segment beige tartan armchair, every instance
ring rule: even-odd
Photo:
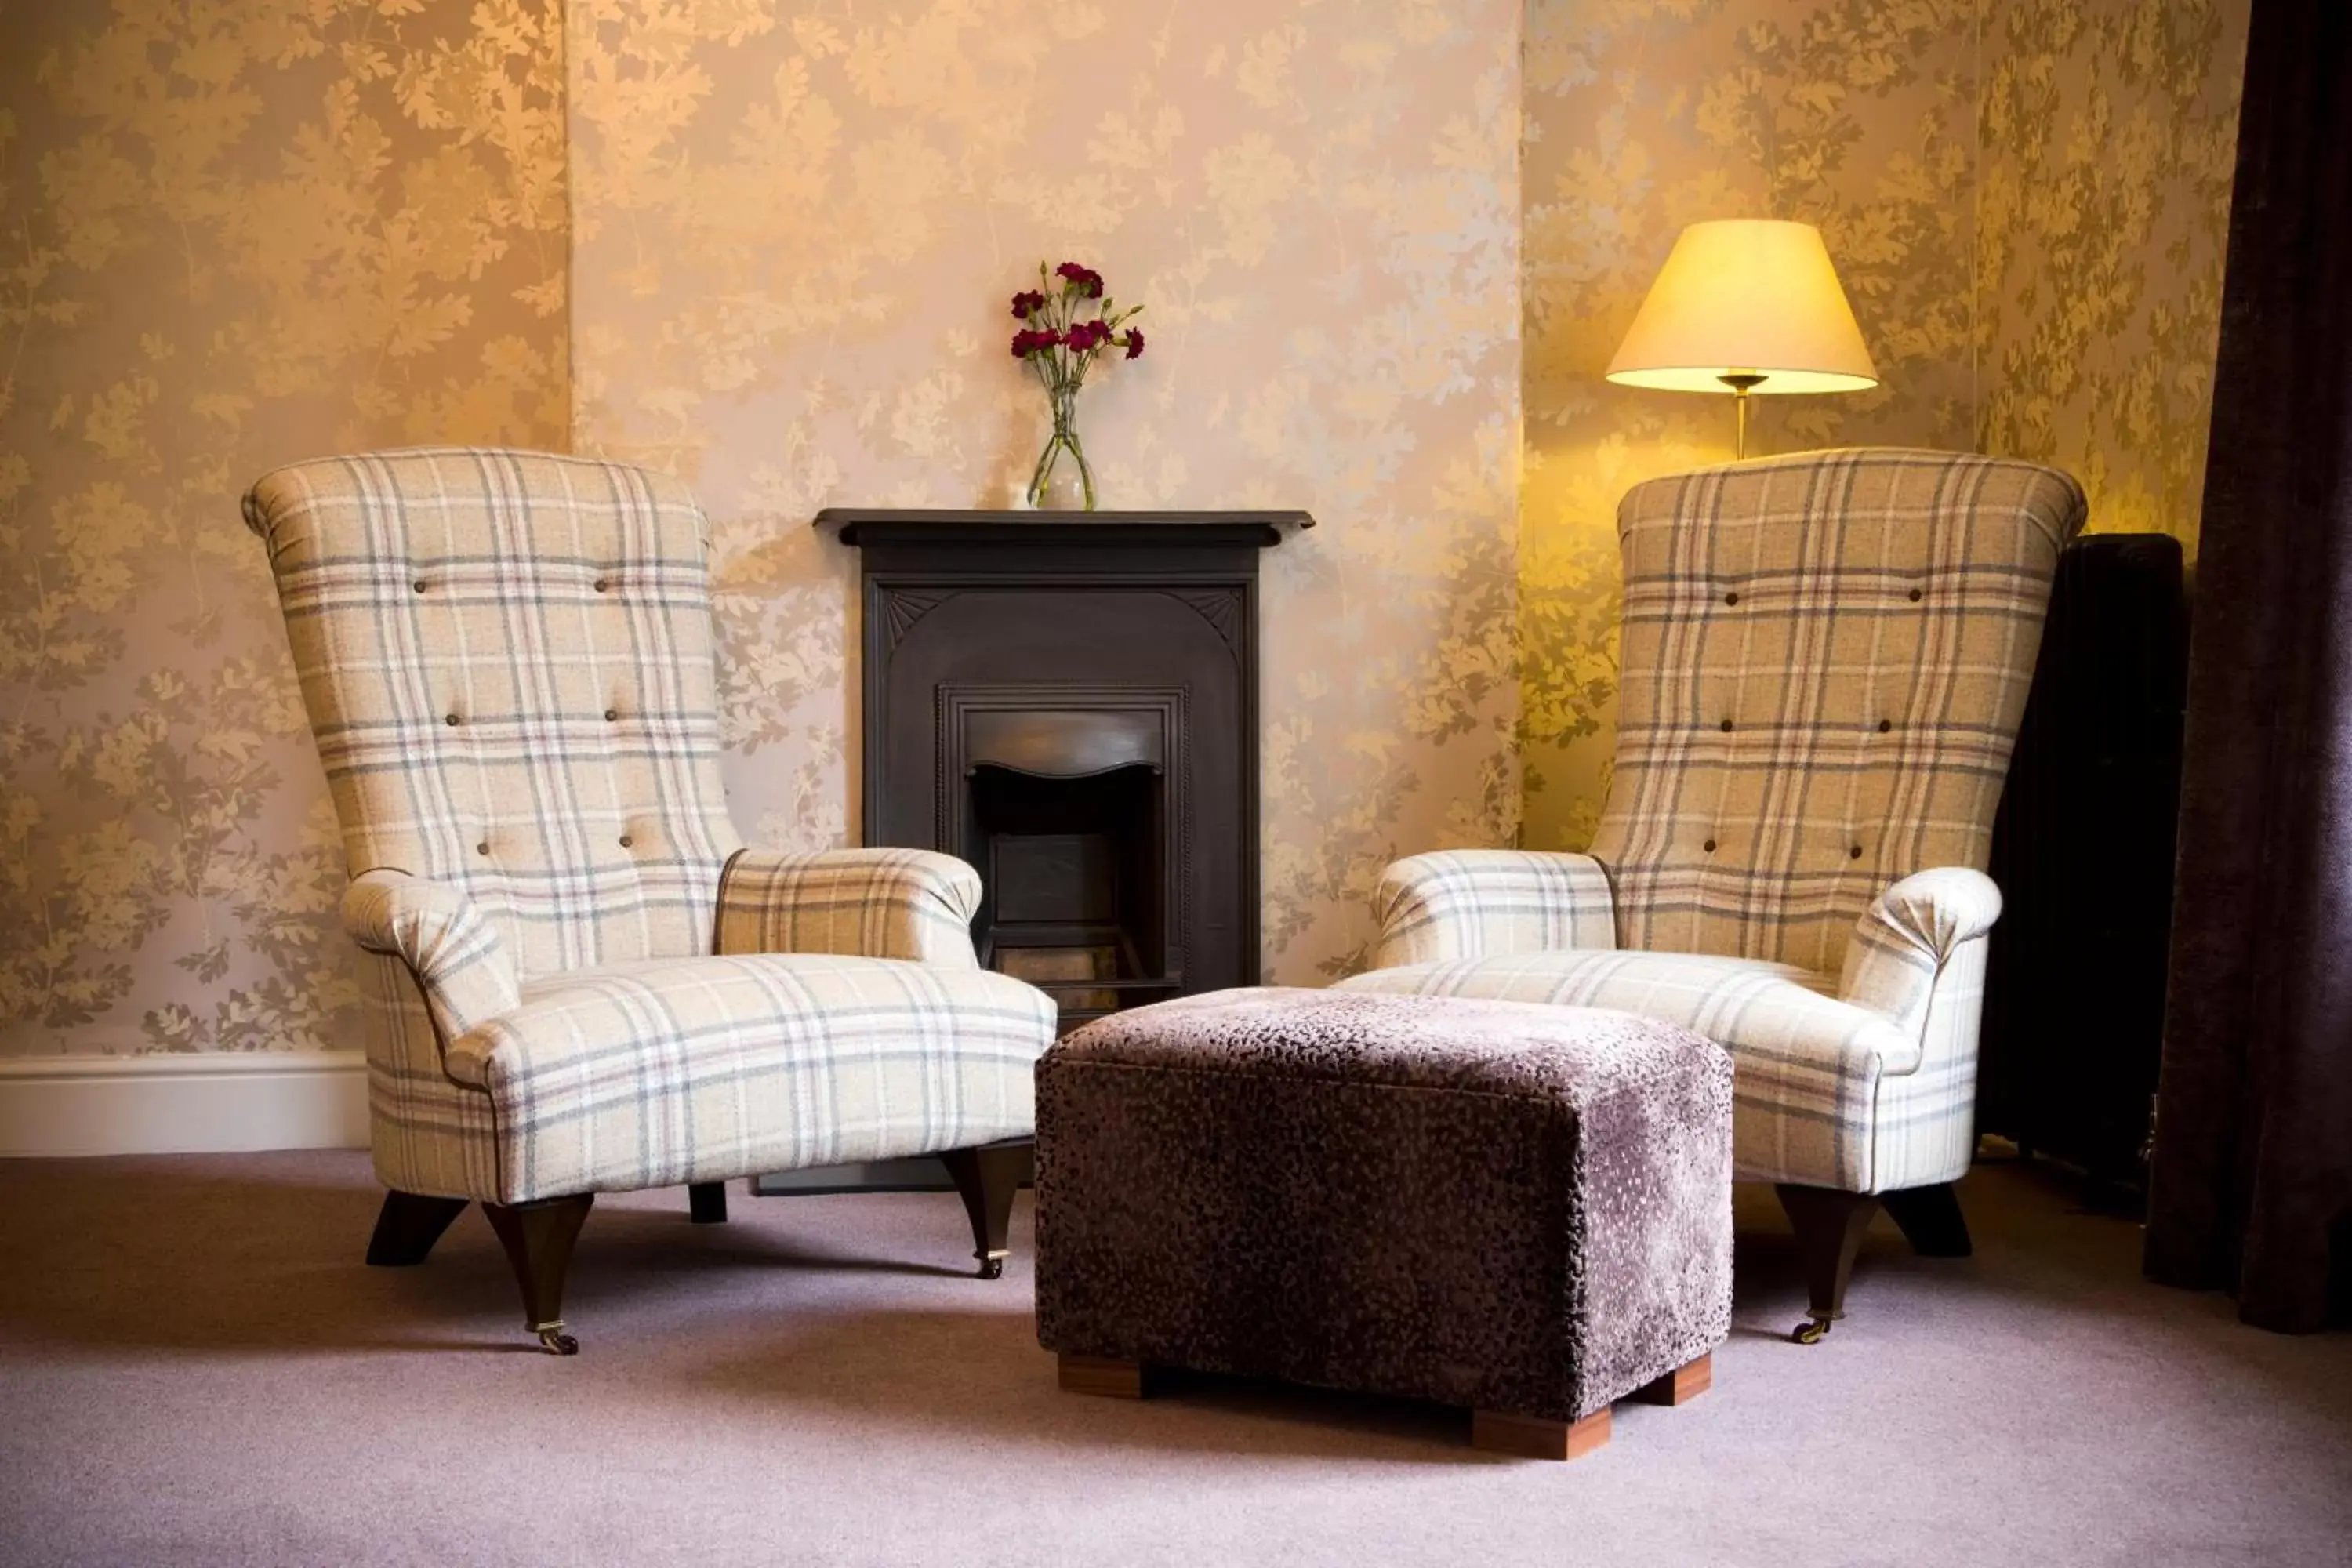
[[[627,466],[519,452],[436,447],[304,462],[263,477],[245,501],[247,521],[267,542],[305,701],[341,826],[351,879],[343,924],[367,954],[367,1054],[373,1165],[389,1191],[367,1257],[375,1265],[417,1264],[469,1200],[481,1202],[515,1268],[530,1331],[559,1354],[577,1349],[562,1319],[562,1287],[572,1244],[597,1193],[688,1184],[696,1219],[722,1219],[727,1178],[821,1164],[939,1152],[965,1196],[984,1278],[999,1273],[1021,1139],[1034,1131],[1033,1063],[1055,1037],[1055,1007],[1034,987],[978,967],[969,932],[980,880],[961,861],[925,851],[862,849],[786,857],[742,847],[723,798],[703,514],[677,482]]]
[[[2084,521],[2084,497],[2068,475],[2023,463],[1933,451],[1862,448],[1723,466],[1635,487],[1619,510],[1624,585],[1617,747],[1606,807],[1590,854],[1462,850],[1414,856],[1388,868],[1375,897],[1381,933],[1372,971],[1342,984],[1356,989],[1514,999],[1620,1009],[1682,1023],[1721,1042],[1735,1060],[1735,1159],[1741,1177],[1776,1183],[1806,1259],[1811,1314],[1795,1337],[1811,1343],[1838,1318],[1861,1234],[1881,1203],[1923,1254],[1966,1255],[1970,1242],[1951,1184],[1969,1165],[1985,940],[2001,902],[1985,868],[1994,816],[2029,686],[2058,554]]]

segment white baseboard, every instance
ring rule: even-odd
[[[166,1054],[118,1057],[58,1057],[0,1058],[0,1156],[50,1156],[366,1147],[368,1136],[364,1058],[357,1050]]]

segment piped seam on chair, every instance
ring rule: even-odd
[[[739,846],[723,863],[717,885],[717,895],[714,900],[707,956],[722,955],[721,935],[730,904],[729,885],[736,867],[749,851],[750,846]]]

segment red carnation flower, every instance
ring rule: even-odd
[[[1061,334],[1050,330],[1025,330],[1014,334],[1012,340],[1011,352],[1014,357],[1025,359],[1032,353],[1052,348],[1063,341]]]
[[[1099,299],[1104,289],[1103,280],[1099,273],[1074,262],[1065,262],[1056,268],[1056,274],[1085,297]]]
[[[1026,320],[1035,311],[1042,309],[1045,303],[1045,298],[1042,293],[1034,290],[1025,290],[1013,295],[1012,301],[1012,313],[1016,319]]]
[[[1145,349],[1145,338],[1141,329],[1130,328],[1126,334],[1126,350],[1125,358],[1131,361],[1140,356]]]

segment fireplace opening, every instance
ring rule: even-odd
[[[1170,893],[1165,774],[1150,763],[1134,763],[1073,776],[1046,773],[982,762],[968,769],[969,801],[963,857],[982,872],[983,896],[975,932],[982,963],[1036,984],[1060,1005],[1063,1031],[1113,1011],[1171,995],[1181,988],[1181,957],[1170,946]]]

